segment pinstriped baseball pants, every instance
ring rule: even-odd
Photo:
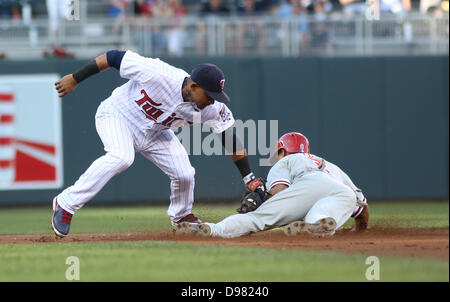
[[[195,170],[191,165],[186,151],[172,130],[150,131],[144,134],[132,128],[128,122],[115,110],[102,104],[99,108],[96,115],[96,129],[103,143],[106,154],[95,160],[73,185],[66,189],[57,196],[58,202],[62,208],[73,214],[97,194],[111,178],[125,170],[132,165],[136,152],[140,152],[145,157],[161,169],[170,179],[171,185],[170,205],[167,214],[172,221],[177,221],[191,212],[194,200]]]

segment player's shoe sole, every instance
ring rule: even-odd
[[[311,234],[315,236],[324,237],[333,236],[335,232],[337,226],[336,221],[332,218],[328,217],[319,220],[319,221],[313,224],[307,223],[303,221],[295,221],[291,223],[285,227],[284,232],[287,236],[294,236],[300,233],[306,233]]]
[[[201,223],[203,224],[198,224],[196,227],[197,235],[205,236],[206,237],[210,237],[211,235],[211,227],[209,225],[205,224]]]
[[[179,223],[172,223],[173,229],[173,230],[177,235],[180,234],[186,234],[188,230],[188,227],[189,223],[187,222],[181,222]]]
[[[201,223],[199,224],[195,223],[183,222],[182,223],[178,223],[175,227],[175,233],[178,234],[187,234],[203,236],[207,237],[211,236],[211,228],[206,224]]]
[[[188,225],[191,224],[198,224],[202,223],[202,221],[194,215],[192,213],[187,215],[180,220],[176,222],[172,221],[171,223],[173,228],[173,232],[177,234],[181,234],[189,232],[188,231]]]

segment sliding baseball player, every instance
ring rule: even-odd
[[[230,216],[218,223],[203,223],[195,225],[183,222],[181,232],[228,238],[236,237],[287,225],[284,231],[286,235],[293,235],[304,232],[319,236],[331,236],[351,217],[355,217],[355,229],[359,231],[366,229],[369,220],[367,202],[361,191],[339,167],[319,157],[309,153],[309,143],[306,137],[299,133],[292,132],[284,135],[278,140],[276,151],[273,156],[278,160],[269,172],[267,179],[267,196],[261,200],[258,195],[251,192],[243,200],[243,207],[247,208],[247,213]]]

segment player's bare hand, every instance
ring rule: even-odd
[[[66,95],[75,89],[78,83],[74,79],[72,74],[69,74],[60,79],[59,81],[55,82],[55,87],[58,92],[58,97],[62,97]]]
[[[363,210],[359,216],[355,218],[355,225],[353,230],[357,232],[359,232],[366,231],[368,226],[369,218],[369,212],[368,207],[369,206],[365,205]]]

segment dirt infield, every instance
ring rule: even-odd
[[[449,261],[449,229],[406,229],[374,227],[363,233],[353,233],[346,230],[340,230],[332,238],[318,238],[303,234],[292,237],[285,236],[282,231],[277,230],[258,233],[231,239],[199,237],[190,235],[177,235],[171,232],[112,233],[96,234],[72,234],[65,238],[59,238],[53,235],[0,235],[0,244],[13,243],[17,244],[30,243],[55,243],[88,242],[129,241],[142,241],[146,240],[179,242],[195,244],[209,244],[277,249],[310,250],[319,250],[332,251],[353,254],[362,254],[430,258],[445,260]]]

